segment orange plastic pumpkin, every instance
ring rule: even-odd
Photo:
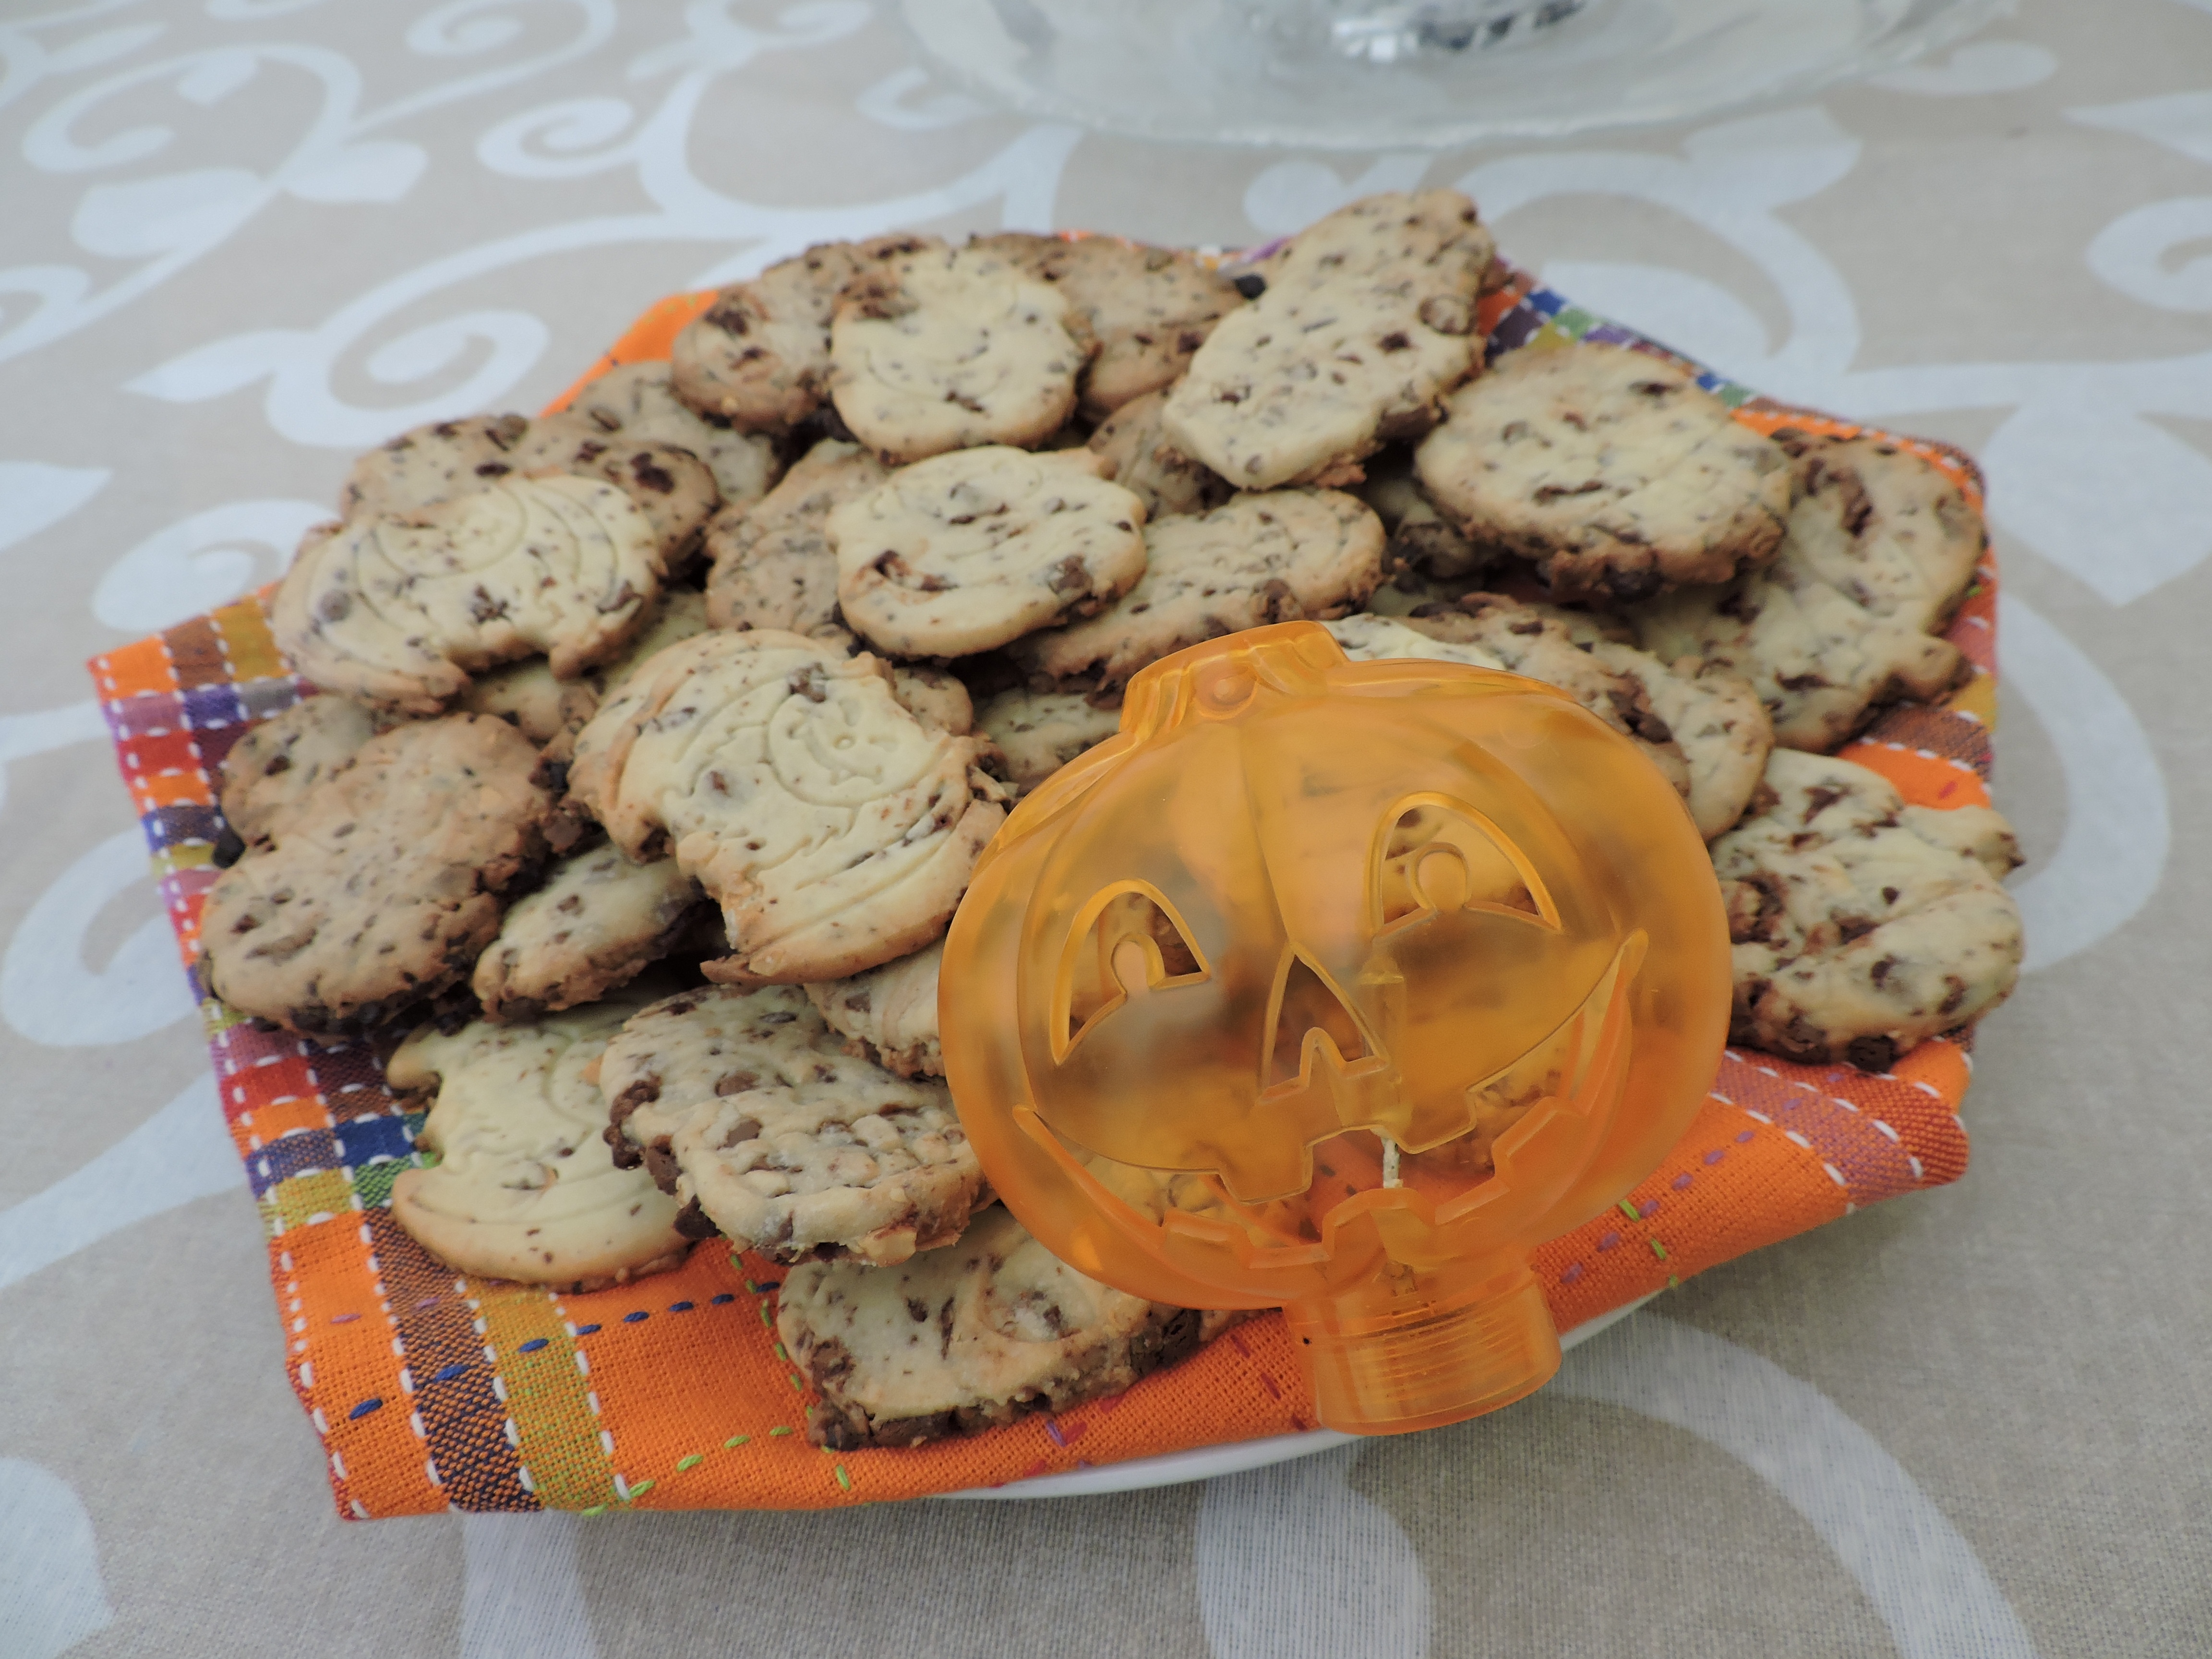
[[[988,1176],[1013,1212],[1057,1255],[1124,1291],[1183,1306],[1285,1308],[1327,1425],[1373,1433],[1427,1426],[1492,1410],[1540,1386],[1559,1364],[1559,1343],[1527,1254],[1620,1199],[1683,1133],[1717,1068],[1730,998],[1727,924],[1705,850],[1678,796],[1632,744],[1555,690],[1517,677],[1431,661],[1348,662],[1325,629],[1303,622],[1229,636],[1162,660],[1131,682],[1118,734],[1053,775],[1015,811],[987,852],[949,933],[939,1011],[949,1084]]]

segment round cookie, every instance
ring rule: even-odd
[[[1096,420],[1177,380],[1221,318],[1245,303],[1235,284],[1187,253],[1098,236],[1070,239],[1008,233],[974,240],[970,246],[1009,258],[1032,276],[1057,288],[1099,348],[1081,379],[1080,407],[1085,416]]]
[[[2019,858],[2008,825],[1989,808],[1965,807],[1944,812],[1906,805],[1886,778],[1844,761],[1777,748],[1764,774],[1771,801],[1713,844],[1711,853],[1729,915],[1735,982],[1731,1039],[1807,1064],[1847,1060],[1867,1071],[1885,1072],[1919,1041],[1968,1023],[2003,1000],[2016,981],[2024,945],[2018,908],[1998,879]]]
[[[1732,670],[1750,680],[1771,714],[1778,743],[1809,751],[1832,749],[1859,730],[1879,704],[1901,698],[1935,699],[1954,682],[1964,664],[1956,647],[1939,636],[1970,585],[1988,538],[1979,516],[1957,487],[1929,461],[1878,439],[1821,440],[1784,428],[1774,440],[1795,456],[1799,493],[1773,562],[1719,587],[1685,588],[1636,608],[1632,615],[1644,647],[1668,660],[1688,656]]]
[[[971,695],[963,682],[948,671],[920,665],[898,665],[890,670],[894,698],[925,725],[957,736],[966,734],[975,729],[975,710]]]
[[[677,398],[667,362],[643,362],[619,366],[583,387],[566,411],[625,441],[650,441],[687,451],[709,467],[723,504],[740,504],[757,500],[774,484],[781,470],[774,442],[763,435],[736,430],[726,416],[702,415]]]
[[[282,817],[264,845],[251,848],[209,888],[200,923],[201,969],[211,993],[238,1010],[310,1035],[367,1028],[462,981],[500,926],[499,891],[537,860],[552,799],[534,780],[538,750],[501,720],[460,714],[401,725],[370,740]]]
[[[548,654],[554,676],[566,680],[617,653],[641,628],[663,579],[662,546],[649,520],[623,492],[605,483],[565,473],[502,481],[408,516],[361,519],[311,532],[279,587],[270,611],[275,640],[300,672],[323,688],[411,713],[433,713],[465,688],[472,673],[539,651]]]
[[[910,463],[960,447],[996,444],[1025,447],[1040,443],[1066,423],[1076,404],[1076,379],[1088,355],[1070,332],[1068,303],[1056,290],[1026,276],[1013,263],[979,250],[930,248],[886,263],[857,278],[839,298],[832,324],[830,389],[837,412],[851,433],[889,463]]]
[[[518,1025],[472,1022],[449,1035],[425,1026],[403,1042],[386,1066],[386,1079],[399,1092],[435,1091],[418,1146],[439,1157],[434,1166],[403,1170],[392,1182],[392,1218],[442,1262],[459,1272],[582,1293],[679,1266],[690,1245],[675,1224],[678,1206],[640,1170],[617,1169],[603,1136],[606,1103],[587,1074],[638,1002],[616,1000]]]
[[[307,793],[325,776],[349,762],[377,731],[374,718],[365,707],[341,696],[309,696],[249,731],[228,751],[221,765],[220,807],[227,825],[246,844],[260,841],[282,814]]]
[[[707,546],[712,562],[706,588],[708,618],[714,628],[733,629],[772,629],[852,647],[854,641],[837,608],[837,565],[825,528],[832,509],[872,493],[890,476],[889,470],[859,445],[825,439],[813,446],[766,496],[749,507],[724,510],[709,526]]]
[[[357,459],[341,495],[344,519],[412,514],[504,481],[556,470],[604,481],[625,492],[652,522],[665,568],[675,569],[689,558],[720,499],[714,476],[707,464],[686,449],[641,437],[619,439],[589,418],[565,414],[534,418],[510,414],[476,416],[414,428]]]
[[[977,714],[976,726],[1000,749],[1006,761],[1006,775],[1019,792],[1027,793],[1063,765],[1119,732],[1119,708],[1099,708],[1082,694],[1037,690],[1018,686],[997,694]]]
[[[821,1399],[809,1413],[808,1438],[823,1448],[907,1447],[1004,1425],[1036,1411],[1054,1412],[1123,1392],[1149,1373],[1176,1363],[1247,1316],[1182,1310],[1140,1299],[1089,1278],[1054,1257],[1002,1208],[981,1214],[956,1247],[930,1252],[892,1268],[845,1262],[804,1262],[786,1274],[778,1302],[777,1334]]]
[[[1493,550],[1478,548],[1440,515],[1419,489],[1413,478],[1412,451],[1395,446],[1376,457],[1366,465],[1366,478],[1355,492],[1376,511],[1388,534],[1384,568],[1394,575],[1410,572],[1433,582],[1467,586],[1470,580],[1497,562]]]
[[[1418,436],[1436,422],[1443,396],[1480,366],[1476,296],[1494,247],[1468,198],[1453,191],[1369,196],[1316,222],[1256,268],[1267,285],[1256,301],[1222,319],[1168,395],[1164,423],[1170,442],[1243,489],[1263,489],[1290,483],[1342,483],[1358,479],[1358,461],[1387,442]]]
[[[856,273],[882,261],[939,246],[933,239],[901,234],[857,243],[825,243],[769,267],[755,278],[723,288],[709,308],[679,331],[672,344],[671,366],[672,389],[687,405],[703,414],[726,418],[739,432],[777,432],[796,425],[813,415],[827,397],[831,319],[838,295]]]
[[[846,1040],[846,1049],[902,1077],[945,1075],[939,1030],[938,1001],[943,946],[940,940],[920,951],[852,978],[805,986],[811,1005],[829,1025]]]
[[[632,858],[643,860],[670,847],[680,866],[721,904],[732,955],[704,967],[708,976],[726,981],[799,982],[843,977],[915,951],[943,933],[982,847],[1004,817],[1001,787],[978,769],[988,741],[927,725],[898,702],[884,665],[791,634],[714,632],[673,645],[647,663],[577,736],[568,787]]]
[[[1627,604],[1679,584],[1721,581],[1770,556],[1780,541],[1792,497],[1788,458],[1779,447],[1741,422],[1685,368],[1631,348],[1587,343],[1515,352],[1449,398],[1447,418],[1415,452],[1416,477],[1431,503],[1472,541],[1532,560],[1555,598],[1570,602]]]
[[[848,1054],[799,988],[710,988],[668,999],[633,1016],[609,1046],[598,1076],[610,1109],[607,1138],[619,1164],[643,1164],[684,1207],[693,1231],[710,1223],[745,1246],[786,1262],[847,1256],[887,1265],[957,1239],[975,1209],[991,1201],[982,1174],[942,1083],[902,1079]]]
[[[552,866],[542,885],[509,907],[501,921],[498,936],[477,961],[471,985],[489,1019],[525,1020],[596,1000],[676,950],[695,930],[708,907],[697,884],[669,858],[636,864],[615,847],[605,844],[565,858]]]
[[[1379,582],[1383,538],[1380,522],[1357,498],[1334,490],[1291,489],[1237,496],[1203,515],[1176,515],[1145,526],[1147,569],[1134,586],[1099,614],[1066,627],[1031,635],[1014,642],[1007,653],[1032,678],[1066,690],[1117,687],[1150,662],[1201,641],[1278,621],[1339,617],[1359,605]]]
[[[846,624],[878,649],[902,657],[952,658],[988,651],[1073,616],[1089,615],[1130,588],[1145,571],[1144,506],[1133,494],[1099,477],[1103,463],[1083,449],[1039,454],[993,445],[956,451],[901,469],[868,495],[838,507],[830,514],[826,530],[837,562],[839,609]]]
[[[1174,514],[1200,514],[1224,504],[1234,492],[1228,482],[1174,449],[1163,431],[1164,394],[1151,392],[1126,403],[1108,417],[1089,440],[1088,447],[1107,465],[1103,474],[1134,494],[1144,504],[1147,519]]]

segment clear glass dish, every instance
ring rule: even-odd
[[[1807,95],[1836,82],[1888,70],[1973,31],[2004,9],[2004,0],[900,0],[902,18],[921,46],[980,90],[1024,112],[1156,139],[1349,149],[1458,146],[1494,139],[1553,137],[1607,127],[1686,118],[1768,98]]]

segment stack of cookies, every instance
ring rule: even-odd
[[[811,1432],[827,1445],[908,1445],[1115,1391],[1206,1340],[1222,1320],[1125,1296],[1054,1260],[994,1203],[944,1082],[937,1023],[940,942],[978,858],[1018,797],[1115,730],[1122,688],[1147,664],[1206,638],[1291,618],[1322,621],[1354,658],[1428,657],[1512,671],[1559,685],[1649,755],[1711,846],[1737,943],[1736,1039],[1782,1054],[1874,1066],[2001,1000],[2020,961],[2019,919],[1998,881],[2018,855],[1995,813],[1906,808],[1882,779],[1828,755],[1887,701],[1940,695],[1961,668],[1942,635],[1984,545],[1977,514],[1940,471],[1888,443],[1757,434],[1666,360],[1600,344],[1514,352],[1487,370],[1477,300],[1501,270],[1471,202],[1433,191],[1370,198],[1326,218],[1231,280],[1184,254],[1100,239],[894,237],[820,247],[721,292],[659,362],[615,369],[552,416],[487,416],[411,430],[356,464],[336,521],[311,532],[271,605],[278,641],[319,693],[252,732],[225,762],[223,861],[200,933],[209,986],[239,1011],[311,1036],[406,1029],[388,1077],[427,1101],[426,1165],[398,1177],[392,1209],[416,1239],[459,1271],[582,1289],[658,1271],[715,1235],[787,1264],[779,1334],[819,1394]]]

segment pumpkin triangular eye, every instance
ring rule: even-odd
[[[1385,927],[1415,917],[1470,908],[1516,914],[1556,927],[1558,917],[1540,882],[1524,858],[1515,855],[1500,833],[1481,816],[1453,802],[1433,797],[1409,803],[1394,817],[1378,843],[1375,888],[1380,925]]]
[[[1111,890],[1085,908],[1090,915],[1071,939],[1064,981],[1066,1000],[1058,1035],[1063,1055],[1091,1025],[1133,996],[1202,981],[1209,976],[1205,962],[1183,926],[1154,890],[1134,884]]]
[[[1345,1061],[1367,1057],[1370,1050],[1358,1021],[1342,998],[1304,957],[1294,954],[1287,957],[1273,1003],[1263,1090],[1297,1080],[1304,1070],[1307,1048],[1315,1032],[1325,1036]]]

